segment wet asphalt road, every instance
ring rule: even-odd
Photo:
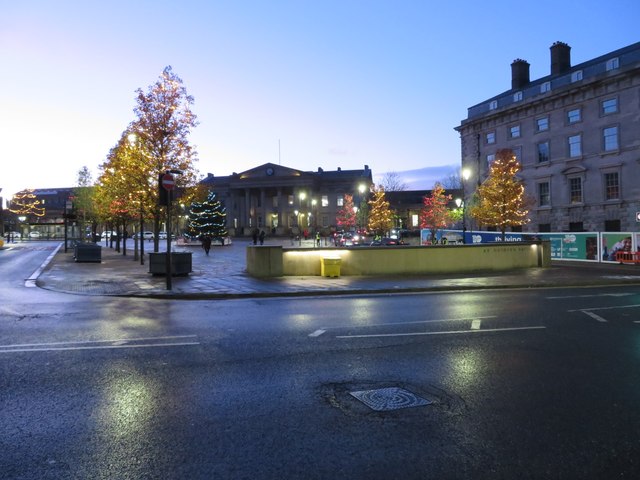
[[[17,286],[3,274],[2,287],[0,369],[0,471],[5,479],[58,478],[223,478],[227,479],[326,478],[559,478],[636,478],[640,472],[637,433],[640,429],[640,323],[636,311],[640,304],[637,287],[558,289],[312,298],[211,301],[176,301],[72,296]],[[402,388],[432,403],[378,413],[355,398],[351,393],[391,387]],[[415,399],[397,395],[388,400],[393,407]]]

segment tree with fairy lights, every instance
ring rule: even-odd
[[[372,185],[371,192],[373,197],[368,203],[370,207],[368,225],[368,229],[373,232],[378,236],[382,236],[393,227],[393,215],[388,201],[386,200],[384,187]]]
[[[440,183],[436,183],[431,192],[431,196],[424,196],[423,201],[423,207],[420,213],[420,222],[421,228],[430,230],[431,244],[435,243],[437,232],[441,229],[446,227],[451,221],[451,212],[447,206],[451,199],[451,195],[446,195],[444,188]]]
[[[356,226],[356,209],[353,200],[353,196],[345,193],[343,203],[343,207],[337,212],[336,219],[337,225],[342,228],[346,230],[350,230]]]
[[[226,227],[226,209],[218,199],[215,192],[210,192],[206,200],[202,202],[192,202],[190,209],[188,227],[188,235],[193,238],[208,236],[213,239],[217,239],[224,245],[224,238],[228,235]]]
[[[29,216],[27,215],[32,215],[40,217],[44,216],[45,212],[45,208],[42,206],[42,202],[38,200],[32,189],[27,189],[19,192],[14,195],[10,202],[9,211],[15,214]]]
[[[475,203],[471,209],[470,214],[479,224],[493,226],[500,229],[503,242],[505,238],[506,226],[520,226],[529,222],[528,213],[528,208],[531,203],[531,199],[525,196],[525,190],[523,182],[515,175],[522,168],[513,151],[509,149],[501,149],[496,154],[496,158],[490,167],[489,176],[477,190]]]

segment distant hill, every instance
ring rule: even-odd
[[[396,173],[406,185],[408,190],[427,190],[432,188],[435,182],[442,181],[449,176],[457,172],[460,168],[459,164],[448,165],[429,167],[418,169],[402,171],[394,170],[389,170]],[[387,172],[383,172],[378,174],[374,173],[374,183],[379,183]]]

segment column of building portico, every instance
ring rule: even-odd
[[[267,217],[266,197],[266,193],[264,188],[260,188],[260,198],[262,225],[259,225],[260,228],[264,229],[268,226]]]
[[[246,188],[244,189],[245,193],[245,200],[243,220],[244,227],[247,228],[250,226],[251,206],[251,204],[250,189]]]
[[[278,186],[277,191],[277,203],[278,207],[277,211],[278,217],[278,229],[279,231],[283,231],[284,223],[284,204],[282,196],[282,188]]]

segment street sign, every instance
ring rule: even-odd
[[[165,173],[162,177],[162,185],[164,189],[168,191],[173,190],[175,185],[175,181],[173,175],[169,173]]]

